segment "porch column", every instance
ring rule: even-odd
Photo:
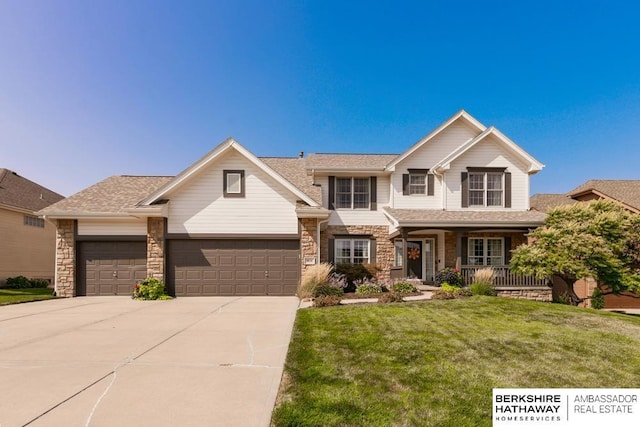
[[[404,228],[401,229],[402,237],[402,266],[403,276],[404,278],[408,277],[408,247],[407,243],[408,235],[408,229]]]
[[[455,232],[456,240],[456,267],[459,271],[460,270],[462,265],[462,232],[458,231]]]

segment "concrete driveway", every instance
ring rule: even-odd
[[[278,388],[298,303],[296,297],[211,297],[181,298],[170,301],[135,301],[125,297],[83,297],[0,307],[0,426],[231,426],[268,426]]]

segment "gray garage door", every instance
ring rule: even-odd
[[[137,281],[146,278],[146,241],[136,241],[92,242],[78,242],[78,278],[77,295],[130,295]]]
[[[221,240],[168,240],[168,279],[170,292],[177,296],[222,296],[245,295],[295,295],[300,273],[299,240]]]

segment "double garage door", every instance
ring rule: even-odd
[[[300,272],[299,240],[251,240],[245,239],[195,240],[167,240],[166,281],[169,293],[176,296],[222,296],[245,295],[295,295]],[[146,277],[146,241],[92,242],[78,242],[78,280],[77,295],[130,295],[136,282]]]
[[[299,240],[168,240],[168,255],[167,270],[170,290],[175,296],[289,295],[295,295],[300,273]]]

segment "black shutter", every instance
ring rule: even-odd
[[[511,208],[512,203],[511,178],[511,173],[507,172],[504,173],[505,191],[505,208]]]
[[[377,210],[377,178],[373,175],[370,179],[370,210]]]
[[[329,179],[328,190],[328,209],[333,210],[335,209],[334,205],[335,201],[335,176],[329,176],[328,179]]]
[[[432,174],[427,174],[427,195],[429,196],[433,196],[434,194],[434,175]]]
[[[377,240],[376,242],[375,238],[371,238],[370,241],[370,253],[369,262],[372,263],[376,263],[376,256]]]
[[[333,239],[329,239],[328,242],[328,262],[332,264],[334,264],[335,260],[335,240]]]
[[[409,187],[409,174],[404,174],[402,175],[403,195],[408,195],[410,194]]]
[[[468,178],[468,173],[466,172],[462,172],[461,175],[461,186],[462,196],[461,194],[462,206],[460,207],[466,208],[469,206],[468,195],[469,197]]]
[[[504,255],[505,265],[509,265],[511,257],[511,237],[504,237]]]
[[[461,247],[462,245],[461,252],[461,263],[463,266],[468,264],[468,237],[462,237],[461,240]]]

